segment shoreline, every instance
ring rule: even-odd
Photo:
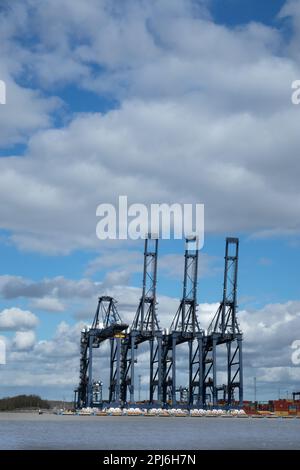
[[[283,420],[285,421],[300,420],[300,415],[295,416],[291,415],[269,415],[265,414],[261,415],[260,414],[230,415],[223,414],[215,415],[214,414],[208,415],[180,415],[172,414],[174,415],[166,414],[157,415],[145,414],[109,414],[101,412],[97,413],[63,412],[56,412],[52,410],[42,410],[43,412],[39,414],[38,410],[12,410],[8,411],[0,411],[0,419],[5,418],[23,416],[37,418],[42,421],[44,417],[48,417],[61,418],[61,423],[68,418],[90,418],[94,420],[101,419],[101,418],[114,420],[114,419],[119,418],[122,420],[128,418],[129,420],[146,418],[148,422],[156,418],[160,420],[163,418],[175,419],[179,418],[191,421],[216,420],[220,419],[224,421],[228,420],[241,421],[253,420],[257,421],[262,420]]]

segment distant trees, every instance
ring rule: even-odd
[[[7,397],[0,400],[0,411],[10,411],[20,409],[48,409],[51,407],[47,401],[36,395],[20,395],[13,397]]]

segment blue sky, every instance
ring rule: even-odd
[[[0,105],[0,187],[1,194],[0,217],[0,336],[7,340],[8,362],[3,370],[5,386],[0,387],[0,395],[32,390],[53,398],[69,395],[77,381],[79,332],[82,325],[92,320],[98,296],[104,291],[117,297],[121,315],[130,320],[133,316],[141,284],[143,242],[100,242],[96,237],[96,206],[102,202],[114,202],[119,194],[127,194],[130,202],[196,202],[205,204],[205,242],[200,256],[199,297],[199,319],[205,325],[221,299],[225,236],[240,236],[239,301],[246,348],[246,397],[251,398],[253,376],[257,375],[262,399],[275,398],[279,387],[292,391],[300,385],[299,369],[290,362],[290,347],[299,326],[300,231],[299,222],[299,109],[290,103],[291,82],[300,78],[298,43],[300,34],[300,11],[298,2],[279,0],[256,0],[164,1],[145,4],[142,0],[131,0],[127,3],[92,0],[85,2],[53,1],[44,9],[37,3],[16,1],[2,17],[0,78],[7,83],[7,105]],[[175,311],[182,286],[183,241],[160,241],[159,252],[159,314],[167,327]],[[258,345],[254,325],[260,323],[262,343]],[[247,354],[247,349],[257,351],[257,358]],[[43,362],[48,375],[39,369]],[[67,369],[68,373],[64,379],[60,371]],[[8,317],[12,319],[13,326],[7,326]],[[181,374],[182,385],[187,377]]]
[[[255,0],[229,0],[225,1],[219,0],[212,0],[211,5],[211,11],[215,22],[224,24],[230,27],[236,26],[254,21],[272,25],[277,21],[276,17],[283,6],[286,0],[267,0],[263,1]]]
[[[298,243],[294,246],[289,238],[271,239],[263,240],[251,239],[247,236],[238,234],[234,232],[218,236],[211,235],[206,237],[202,252],[214,258],[212,269],[207,271],[199,280],[199,302],[212,302],[221,297],[222,289],[223,262],[225,242],[224,236],[239,235],[241,243],[239,266],[239,306],[259,307],[267,303],[282,302],[298,298],[298,283],[300,255]],[[2,244],[0,253],[3,272],[12,276],[16,275],[35,280],[63,275],[68,278],[79,280],[84,277],[87,265],[95,256],[95,252],[76,251],[64,256],[49,256],[42,254],[22,251],[11,245]],[[158,289],[163,295],[181,296],[181,279],[170,279],[162,274],[158,284]],[[159,246],[159,256],[172,253],[183,257],[184,245],[182,241],[166,240],[161,240]],[[131,284],[137,287],[141,287],[141,272],[132,275],[130,280]],[[90,276],[94,281],[100,281],[110,268],[98,271]],[[134,250],[140,251],[140,269],[142,269],[143,241],[135,241]],[[3,309],[7,303],[7,299],[0,301]]]

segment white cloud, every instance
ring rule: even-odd
[[[80,332],[84,324],[80,323],[72,326],[62,321],[57,327],[54,335],[51,339],[34,341],[34,335],[29,331],[27,336],[17,334],[8,352],[7,365],[3,371],[6,385],[23,389],[26,387],[32,387],[36,390],[39,388],[44,390],[43,395],[46,396],[50,387],[54,387],[58,390],[65,387],[68,392],[68,396],[72,394],[74,387],[78,383],[79,365],[79,350]]]
[[[13,231],[12,239],[20,248],[49,253],[64,253],[76,248],[96,248],[100,246],[95,232],[97,220],[95,213],[97,205],[102,202],[115,202],[119,194],[127,194],[130,202],[204,202],[206,210],[206,231],[240,230],[257,231],[266,227],[274,229],[292,227],[300,231],[295,221],[300,197],[296,188],[298,133],[295,110],[290,110],[284,115],[265,118],[263,128],[261,120],[249,115],[238,115],[227,118],[206,117],[195,114],[189,106],[161,104],[126,103],[121,110],[112,112],[103,117],[97,116],[86,116],[78,118],[66,129],[46,132],[31,140],[30,155],[23,159],[1,159],[0,188],[8,203],[1,209],[2,227]],[[288,161],[282,162],[282,150],[288,146],[290,150]],[[185,154],[185,166],[194,170],[182,173],[181,162]],[[251,143],[251,148],[243,144],[247,136]],[[25,188],[26,192],[21,196],[17,188]],[[148,134],[156,135],[155,141],[148,139]],[[254,162],[254,154],[260,155],[260,161]],[[236,208],[234,218],[230,217],[232,207]],[[272,167],[266,168],[272,154]],[[151,168],[155,168],[155,172],[148,178]],[[13,192],[9,191],[10,186],[17,189]],[[59,164],[59,174],[54,170]],[[102,159],[96,159],[94,155],[100,155]],[[120,161],[120,153],[125,159]]]
[[[44,298],[34,299],[31,302],[31,304],[32,308],[42,310],[56,312],[62,312],[66,309],[65,308],[64,304],[56,298],[52,297],[42,297]]]
[[[89,263],[86,270],[86,275],[91,275],[97,272],[110,269],[103,280],[103,288],[118,285],[128,285],[132,274],[139,273],[142,277],[143,261],[143,257],[142,252],[126,250],[117,250],[103,252]],[[170,254],[160,254],[158,260],[158,275],[159,279],[182,279],[184,267],[184,258],[183,254],[168,253]],[[201,252],[200,251],[199,256],[198,273],[200,278],[213,275],[219,271],[217,264],[218,258]],[[1,280],[0,287],[1,289]],[[184,243],[183,248],[184,251]]]
[[[53,340],[42,340],[37,343],[35,349],[35,353],[38,357],[40,361],[43,357],[47,359],[60,357],[64,359],[70,357],[78,357],[79,353],[79,346],[80,332],[84,324],[79,323],[74,326],[71,326],[65,322],[62,322],[58,324]]]
[[[0,314],[0,330],[7,331],[11,330],[15,331],[24,330],[29,330],[36,327],[38,323],[38,318],[34,314],[29,311],[18,308],[8,308],[1,311]]]
[[[50,279],[43,279],[39,281],[35,281],[19,276],[4,275],[0,277],[0,292],[4,299],[12,299],[20,297],[35,299],[40,299],[44,306],[52,301],[52,306],[57,307],[62,306],[54,299],[69,299],[81,297],[86,298],[97,295],[101,285],[101,283],[92,281],[88,279],[84,279],[76,280],[68,279],[62,276],[58,276]]]
[[[239,320],[241,324],[245,339],[245,345],[246,359],[248,367],[258,368],[289,367],[293,368],[292,359],[292,345],[294,341],[298,339],[298,333],[300,325],[300,305],[299,301],[290,301],[282,304],[269,304],[259,310],[251,311],[244,311],[239,312]]]
[[[0,365],[2,365],[6,364],[6,351],[7,339],[5,336],[1,335],[0,336]]]
[[[91,275],[99,271],[103,270],[107,268],[113,269],[114,268],[119,268],[122,266],[126,266],[126,270],[130,273],[137,272],[141,271],[142,263],[141,253],[136,251],[122,250],[114,250],[112,251],[104,252],[98,257],[89,262],[86,271],[86,275]]]
[[[159,274],[166,277],[176,279],[182,279],[184,270],[184,258],[182,254],[173,254],[172,253],[168,254],[159,256],[158,265]],[[198,278],[202,279],[201,278],[214,275],[221,269],[216,266],[216,262],[219,261],[217,257],[208,255],[208,254],[200,252],[199,254],[198,269]]]
[[[124,286],[142,266],[136,252],[128,253],[121,244],[111,244],[105,253],[95,234],[97,205],[102,202],[116,202],[119,194],[127,194],[130,202],[204,202],[206,210],[206,231],[246,231],[260,237],[299,233],[299,108],[290,104],[291,83],[300,76],[299,56],[300,18],[299,2],[288,0],[280,14],[280,18],[291,18],[294,30],[291,40],[287,42],[279,29],[254,23],[231,29],[214,23],[204,4],[195,12],[196,2],[182,0],[109,2],[70,0],[40,2],[16,0],[1,18],[0,37],[1,58],[0,78],[7,82],[7,105],[0,108],[1,146],[29,141],[23,157],[0,158],[0,168],[1,228],[8,231],[11,240],[21,249],[53,254],[68,253],[75,249],[101,250],[101,255],[89,264],[87,275],[108,268],[113,268],[101,284],[88,280],[74,281],[59,277],[36,282],[16,276],[0,276],[0,289],[4,299],[27,298],[35,308],[60,311],[75,298],[81,300],[74,311],[78,317],[91,321],[99,288],[121,300],[118,305],[122,317],[131,325],[141,290]],[[15,346],[33,344],[33,350],[10,350],[10,367],[5,369],[5,381],[12,384],[73,387],[78,379],[78,343],[80,327],[61,323],[54,338],[33,343],[32,329],[37,325],[37,317],[30,312],[12,308],[0,312],[0,329],[17,331]],[[245,360],[247,376],[256,373],[267,384],[282,380],[293,383],[299,372],[290,363],[290,345],[299,330],[299,306],[296,301],[283,304],[269,305],[258,311],[240,311],[239,316],[245,335]],[[49,93],[60,91],[67,84],[115,99],[119,103],[117,108],[106,113],[69,114],[63,127],[51,130],[51,113],[61,105],[57,99],[48,98]],[[158,308],[162,327],[169,327],[178,306],[178,300],[160,296]],[[181,276],[182,258],[167,255],[161,259],[163,272]],[[201,323],[206,329],[218,304],[201,304],[198,311]],[[210,260],[202,258],[204,267],[211,268]],[[36,39],[31,43],[25,41],[29,34]]]
[[[298,43],[299,45],[300,31],[300,5],[298,0],[286,0],[286,1],[278,15],[280,19],[289,20],[289,24],[292,26],[293,32],[288,45],[288,51],[298,62],[300,58]]]
[[[299,331],[300,317],[299,302],[291,301],[284,304],[270,304],[257,311],[241,311],[238,315],[244,335],[244,366],[246,397],[252,398],[253,376],[257,377],[260,399],[265,399],[277,396],[278,387],[283,387],[291,392],[299,381],[299,367],[293,366],[291,359],[292,350],[291,345]],[[19,347],[17,351],[15,341],[8,348],[7,366],[3,370],[3,381],[13,387],[46,387],[57,387],[57,391],[63,388],[69,396],[78,382],[79,364],[79,349],[80,331],[84,325],[83,321],[73,325],[61,321],[52,339],[34,341],[32,331],[27,335],[16,335],[19,339]],[[162,327],[169,326],[178,306],[179,300],[167,297],[159,297],[158,312]],[[95,376],[107,379],[109,363],[109,345],[108,343],[95,352]],[[138,289],[126,288],[127,304],[120,302],[118,308],[123,317],[131,324],[138,299]],[[178,349],[178,384],[187,385],[187,349],[183,346]],[[148,381],[147,372],[149,365],[149,355],[146,345],[139,349],[137,372],[143,375],[144,390]],[[206,328],[211,320],[219,304],[199,304],[198,314],[201,325]],[[220,381],[222,378],[223,371],[221,366],[223,359],[220,354]],[[117,287],[115,293],[121,294],[121,288]],[[89,325],[92,320],[92,314],[88,319]]]
[[[100,246],[95,234],[97,205],[102,202],[115,202],[119,194],[127,194],[131,202],[204,202],[206,210],[206,231],[242,231],[271,233],[281,230],[299,232],[298,209],[300,196],[297,176],[300,170],[298,157],[299,139],[298,119],[299,111],[290,101],[291,83],[300,73],[299,61],[288,51],[280,30],[255,23],[232,29],[213,23],[204,7],[195,13],[195,2],[177,0],[173,2],[147,2],[133,1],[105,6],[94,0],[84,2],[68,1],[32,5],[29,1],[16,3],[8,18],[11,28],[4,28],[7,48],[12,47],[13,57],[10,66],[16,73],[28,69],[45,89],[65,81],[100,94],[109,91],[110,96],[120,101],[119,107],[103,115],[94,113],[69,116],[66,127],[37,132],[31,139],[24,158],[2,158],[0,164],[0,196],[6,200],[0,211],[1,227],[12,232],[11,239],[20,249],[44,252],[48,254],[67,253],[74,249],[96,249]],[[23,31],[34,31],[38,46],[25,48],[13,37],[17,26]]]
[[[6,104],[0,107],[0,125],[1,129],[0,146],[3,148],[27,142],[29,136],[39,129],[50,127],[52,124],[51,114],[59,105],[59,99],[46,99],[37,91],[20,87],[12,80],[10,76],[5,74],[0,66],[0,78],[6,82]]]
[[[1,80],[5,81],[6,87],[6,104],[0,107],[0,125],[1,129],[0,144],[1,147],[13,146],[20,143],[26,143],[30,135],[39,129],[46,128],[52,125],[52,113],[60,108],[61,104],[60,99],[53,97],[46,97],[41,91],[30,86],[28,78],[25,73],[26,67],[30,67],[30,56],[29,52],[16,38],[26,35],[28,24],[29,13],[24,7],[21,2],[15,2],[14,6],[10,5],[7,10],[4,5],[1,11],[0,26],[0,50],[1,54],[0,75]]]
[[[18,351],[27,351],[33,348],[36,339],[35,334],[33,331],[17,331],[13,340],[13,348],[17,350]]]

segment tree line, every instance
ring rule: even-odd
[[[20,409],[49,409],[50,407],[49,403],[45,400],[43,400],[40,396],[34,395],[19,395],[12,397],[7,397],[0,399],[0,411],[10,411]]]

